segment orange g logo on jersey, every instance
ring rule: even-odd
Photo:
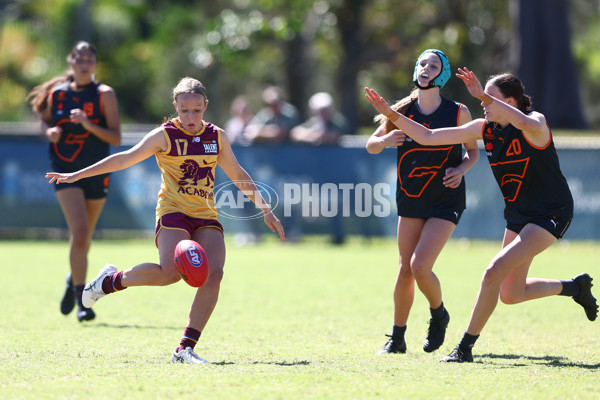
[[[186,159],[179,167],[182,173],[183,173],[183,177],[179,181],[179,185],[186,185],[190,184],[196,187],[199,180],[206,179],[206,186],[210,187],[210,186],[214,185],[214,177],[212,172],[212,168],[215,163],[208,163],[203,159],[204,166],[200,166],[195,160],[191,159]],[[187,182],[191,180],[191,183]]]
[[[85,114],[89,117],[93,115],[94,111],[94,103],[92,102],[85,102],[83,106],[83,110]]]
[[[453,147],[451,147],[428,149],[413,149],[403,154],[399,162],[398,169],[398,176],[401,190],[409,197],[420,197],[424,191],[438,173],[443,172],[443,169],[450,156]],[[437,157],[432,165],[424,165],[419,162],[418,167],[413,167],[415,161],[411,161],[411,156],[417,155],[417,152],[428,152],[426,153],[440,152],[440,156]],[[408,174],[402,173],[402,169],[411,168]],[[403,174],[406,177],[403,179]]]
[[[495,167],[501,167],[504,171],[501,179],[500,186],[502,192],[505,200],[509,202],[514,202],[518,196],[527,171],[530,158],[526,158],[518,160],[494,163],[489,163],[493,170]]]

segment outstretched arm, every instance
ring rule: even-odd
[[[218,159],[218,164],[235,185],[263,212],[265,224],[274,232],[277,232],[281,239],[285,241],[285,233],[280,221],[273,213],[269,205],[264,199],[260,193],[254,181],[245,169],[241,167],[234,154],[226,135],[224,133],[221,137],[221,147]]]
[[[128,150],[111,155],[96,163],[88,167],[72,173],[67,173],[47,172],[45,177],[50,178],[49,183],[71,183],[89,177],[108,173],[124,169],[141,161],[167,148],[167,142],[161,128],[157,128],[144,137],[138,144]]]
[[[390,107],[386,100],[382,97],[374,90],[366,87],[366,97],[377,111],[384,115],[401,130],[407,135],[422,145],[438,145],[463,143],[480,139],[481,131],[484,121],[479,119],[458,127],[436,129],[432,130],[418,123],[395,111]]]

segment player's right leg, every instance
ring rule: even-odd
[[[151,263],[142,263],[123,271],[119,271],[114,265],[107,264],[100,271],[94,280],[89,283],[84,289],[82,298],[84,307],[90,307],[103,297],[108,294],[116,292],[132,286],[165,286],[176,282],[180,280],[177,270],[174,263],[174,250],[176,245],[182,240],[190,238],[186,231],[175,229],[163,229],[159,234],[157,241],[159,248],[159,256],[161,264]]]
[[[87,256],[90,246],[91,238],[89,222],[83,188],[71,186],[56,191],[57,198],[69,230],[69,255],[70,271],[66,288],[61,301],[61,313],[68,314],[72,311],[77,301],[81,301],[77,293],[82,291],[84,285],[86,280],[87,266]]]
[[[405,353],[407,348],[405,340],[405,334],[408,318],[414,299],[414,286],[415,281],[411,268],[411,260],[415,249],[419,241],[420,236],[425,220],[405,217],[399,217],[397,235],[399,254],[399,269],[394,288],[393,298],[394,302],[394,323],[391,335],[386,335],[389,339],[377,353],[379,354],[400,353]]]

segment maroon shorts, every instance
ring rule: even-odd
[[[190,217],[182,213],[171,213],[164,215],[158,220],[155,231],[155,244],[158,246],[156,242],[159,232],[163,229],[179,229],[187,232],[190,237],[196,230],[204,228],[214,228],[223,232],[223,228],[220,222],[216,220],[210,220]]]

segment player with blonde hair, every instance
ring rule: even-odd
[[[156,232],[155,241],[159,254],[159,262],[146,262],[121,271],[108,263],[85,288],[83,296],[84,305],[90,307],[105,295],[135,286],[163,286],[172,284],[180,280],[174,261],[174,249],[181,240],[191,239],[199,243],[206,251],[210,270],[207,282],[198,288],[189,313],[188,321],[179,345],[172,354],[172,361],[198,364],[208,362],[195,354],[194,349],[217,303],[225,260],[225,247],[222,225],[218,222],[214,196],[214,170],[218,164],[227,175],[263,212],[265,224],[283,240],[285,236],[281,223],[261,196],[249,174],[238,163],[227,137],[220,128],[202,119],[209,103],[205,87],[200,81],[187,77],[181,80],[173,90],[173,103],[178,116],[148,133],[137,145],[130,149],[110,156],[87,168],[69,174],[50,172],[45,176],[58,184],[74,182],[82,178],[125,169],[154,155],[161,171],[162,181],[156,211]]]

